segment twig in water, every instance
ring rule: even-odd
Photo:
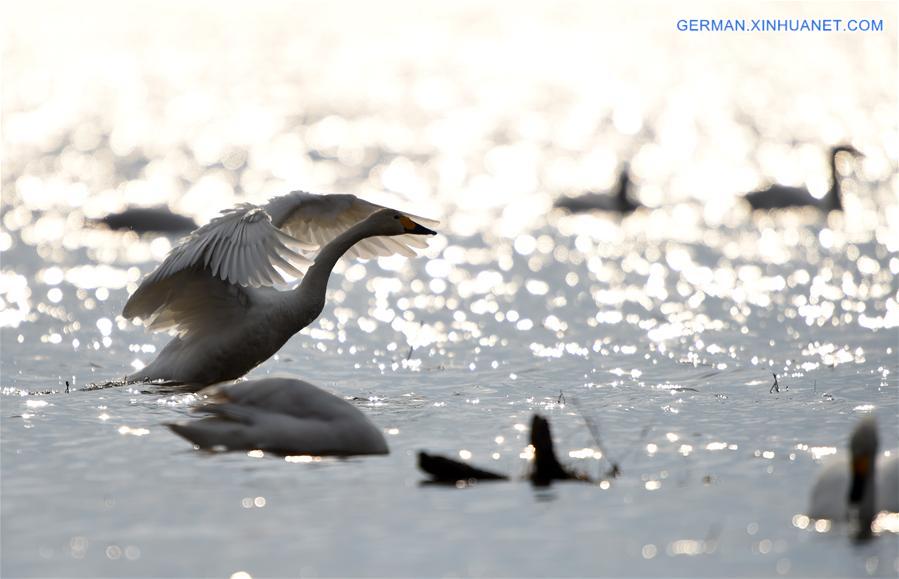
[[[636,445],[629,450],[624,456],[620,457],[620,462],[625,462],[635,450],[640,447],[648,434],[653,428],[652,423],[644,426],[642,430],[639,438]]]
[[[410,348],[406,357],[406,359],[407,361],[411,359],[414,348],[413,346],[410,346]]]
[[[585,414],[576,398],[572,398],[572,403],[581,417],[592,437],[596,446],[601,451],[602,455],[609,463],[610,467],[605,475],[614,478],[620,475],[620,469],[618,463],[612,459],[602,444],[598,426],[593,418]]]
[[[710,526],[705,539],[703,542],[703,549],[705,553],[714,553],[718,546],[720,537],[723,530],[723,525],[718,522],[713,522]]]
[[[772,372],[772,374],[774,378],[774,382],[770,389],[769,390],[769,394],[775,392],[779,393],[781,391],[780,390],[776,374]]]

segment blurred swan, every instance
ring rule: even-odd
[[[814,518],[845,520],[849,518],[851,510],[857,510],[861,537],[870,534],[870,526],[876,514],[881,511],[899,512],[899,450],[892,450],[889,457],[878,455],[878,439],[876,421],[871,415],[861,420],[853,431],[850,440],[850,457],[842,455],[830,460],[821,471],[813,487],[808,515]]]
[[[629,196],[631,185],[628,166],[626,163],[621,170],[618,181],[612,194],[588,193],[575,197],[562,197],[556,201],[555,206],[573,213],[580,212],[586,212],[596,210],[613,212],[625,214],[629,213],[640,207],[640,203],[632,201]]]
[[[534,455],[533,466],[528,476],[529,480],[536,486],[547,486],[557,480],[575,480],[590,482],[589,477],[568,469],[559,462],[556,456],[548,420],[537,414],[532,416],[530,440]],[[430,483],[454,484],[458,482],[509,480],[507,476],[438,455],[432,455],[425,452],[418,452],[418,468],[430,476]]]
[[[837,156],[841,153],[848,153],[856,157],[864,155],[853,147],[845,144],[831,148],[830,153],[831,186],[824,198],[818,199],[811,195],[806,188],[774,184],[765,189],[746,194],[744,197],[754,210],[761,209],[781,209],[795,207],[816,207],[826,212],[835,210],[842,211],[840,176],[836,166]]]
[[[165,207],[132,207],[118,213],[110,214],[95,221],[106,225],[109,229],[122,230],[130,230],[139,233],[151,232],[168,233],[179,233],[193,231],[197,226],[193,219],[173,212]]]
[[[212,416],[187,423],[167,424],[175,433],[204,449],[251,450],[258,449],[280,454],[327,455],[341,456],[371,454],[387,454],[389,450],[381,432],[360,410],[348,402],[301,380],[286,378],[269,378],[226,385],[215,385],[200,391],[199,395],[204,398],[194,410]]]
[[[289,338],[314,321],[323,310],[329,275],[342,255],[367,258],[397,254],[415,256],[414,249],[428,246],[419,236],[436,234],[422,224],[435,225],[435,221],[412,216],[368,202],[351,195],[318,195],[295,192],[271,200],[266,206],[243,204],[228,210],[181,241],[151,275],[147,276],[125,305],[122,314],[127,319],[141,318],[152,331],[170,330],[177,335],[148,366],[126,378],[128,382],[153,380],[197,388],[238,378],[276,353]],[[296,289],[280,291],[269,286],[284,282],[284,274],[303,277]],[[318,243],[323,246],[311,261],[303,252],[316,248]]]

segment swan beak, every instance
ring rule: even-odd
[[[400,219],[403,225],[406,233],[422,235],[436,235],[436,232],[413,221],[407,217],[404,216]]]
[[[852,464],[853,476],[849,496],[849,503],[856,504],[860,502],[867,484],[867,480],[870,474],[871,464],[871,458],[867,456],[858,456],[853,459]]]
[[[839,152],[843,152],[851,155],[857,158],[865,158],[865,154],[851,145],[846,145],[837,148],[836,150]]]

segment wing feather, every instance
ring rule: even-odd
[[[251,301],[246,289],[238,285],[233,285],[199,270],[182,270],[155,283],[141,286],[130,298],[123,314],[129,318],[140,317],[152,331],[173,331],[179,335],[218,331],[223,327],[236,323],[244,316]]]
[[[317,195],[300,191],[295,191],[273,199],[265,206],[265,210],[271,217],[273,225],[295,238],[312,242],[322,247],[339,235],[373,213],[386,207],[369,202],[350,194]],[[427,243],[414,235],[402,235],[390,238],[378,237],[368,238],[356,244],[346,253],[351,257],[367,259],[398,254],[410,257],[416,255],[415,250],[427,247]],[[436,227],[440,222],[403,212],[402,213],[426,227]]]

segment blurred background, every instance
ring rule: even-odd
[[[368,574],[381,575],[895,574],[899,569],[895,528],[865,550],[853,550],[840,531],[799,520],[811,479],[821,460],[841,449],[857,417],[875,411],[885,440],[896,441],[899,236],[896,4],[887,2],[678,3],[520,2],[88,2],[7,3],[3,9],[2,172],[0,282],[4,575],[33,575]],[[323,316],[250,375],[290,374],[360,400],[394,448],[390,458],[309,466],[236,456],[200,458],[159,424],[186,415],[189,397],[151,397],[132,390],[29,396],[116,378],[150,361],[169,337],[149,334],[118,316],[128,294],[162,260],[179,236],[110,231],[94,221],[129,207],[166,207],[201,224],[237,202],[258,202],[292,190],[347,193],[443,221],[421,258],[339,263]],[[535,409],[549,414],[567,460],[595,472],[600,455],[570,450],[592,446],[578,412],[560,402],[562,392],[600,420],[609,447],[619,447],[625,475],[609,492],[566,486],[548,498],[515,485],[457,493],[417,489],[412,453],[424,447],[461,455],[517,474],[527,461],[521,427]],[[829,147],[848,142],[864,153],[861,159],[839,159],[844,212],[751,213],[741,196],[773,182],[806,187],[819,198],[830,188]],[[884,33],[694,33],[676,31],[681,18],[882,18]],[[613,189],[622,164],[629,163],[633,198],[647,206],[630,215],[568,214],[552,207],[561,196]],[[768,395],[773,372],[790,392]],[[484,545],[472,524],[496,540]]]

